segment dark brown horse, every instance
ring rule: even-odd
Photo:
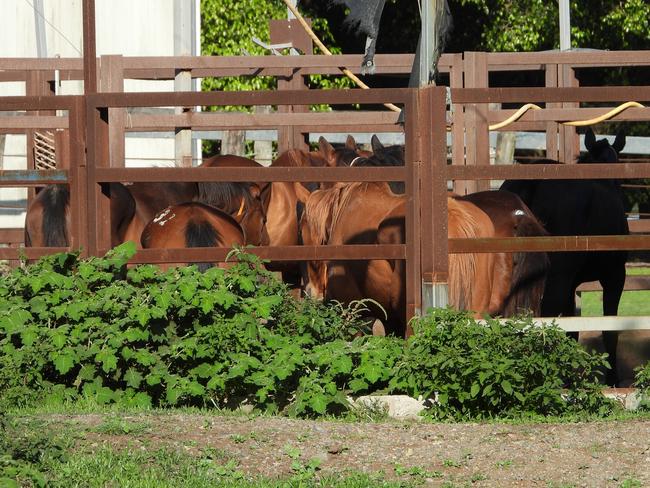
[[[145,227],[142,233],[141,242],[143,248],[181,248],[204,247],[232,247],[236,245],[241,246],[247,244],[259,245],[263,243],[264,236],[257,235],[250,239],[236,220],[226,213],[213,207],[197,202],[188,202],[168,207],[158,213]],[[213,265],[210,263],[198,263],[199,270],[204,271]],[[161,268],[166,269],[170,267],[180,265],[180,263],[161,264]]]
[[[67,185],[49,185],[40,191],[30,203],[27,210],[25,221],[25,246],[30,247],[66,247],[70,245],[70,192]],[[129,191],[121,183],[111,183],[108,187],[110,194],[111,222],[111,244],[115,246],[125,241],[128,230],[128,227],[135,213],[135,202]]]
[[[629,230],[624,208],[622,191],[619,180],[507,180],[501,187],[518,194],[544,225],[551,235],[565,236],[578,235],[627,235]],[[603,315],[616,315],[625,280],[626,251],[599,251],[595,252],[550,252],[550,267],[542,302],[542,315],[546,317],[575,316],[575,290],[582,282],[599,281],[603,289]],[[597,140],[592,130],[588,129],[585,136],[585,145],[588,152],[577,163],[599,162],[612,163],[618,162],[618,154],[625,145],[625,134],[619,133],[612,145],[605,139]],[[616,354],[619,332],[607,331],[602,335],[611,366],[607,380],[608,384],[616,384],[618,380],[616,365]],[[576,339],[579,334],[571,333]]]

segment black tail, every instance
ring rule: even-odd
[[[518,252],[513,254],[513,265],[511,289],[505,303],[503,312],[505,317],[512,317],[518,314],[531,312],[534,316],[539,316],[541,312],[541,301],[544,290],[549,264],[548,254],[544,252]],[[523,237],[544,236],[549,234],[535,218],[525,215],[519,219],[516,232],[516,237]]]
[[[191,221],[186,225],[185,234],[185,240],[187,247],[213,247],[217,245],[219,238],[218,234],[214,227],[204,220],[198,221]],[[197,263],[199,271],[203,272],[212,267],[213,263]]]
[[[66,225],[66,214],[69,208],[70,192],[66,185],[48,185],[42,192],[43,206],[44,210],[43,212],[42,231],[46,247],[64,247],[69,245],[68,241]]]

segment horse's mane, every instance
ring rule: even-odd
[[[454,253],[449,255],[449,302],[455,309],[466,310],[472,306],[472,289],[477,266],[475,253]],[[474,215],[460,202],[451,195],[448,199],[448,237],[453,238],[472,238],[477,236],[478,223]]]
[[[323,245],[328,243],[331,231],[336,225],[343,213],[356,189],[365,190],[370,183],[366,182],[356,182],[341,185],[337,185],[331,188],[316,191],[312,193],[306,203],[304,216],[313,238],[318,245]]]
[[[198,191],[196,201],[229,212],[235,211],[240,204],[242,198],[246,199],[244,203],[248,206],[254,203],[254,198],[250,191],[250,183],[240,182],[198,182]]]
[[[320,167],[327,166],[327,161],[318,152],[310,152],[297,149],[290,149],[283,152],[273,161],[272,166],[277,167]]]

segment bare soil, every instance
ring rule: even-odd
[[[638,420],[559,424],[509,424],[489,423],[435,424],[418,421],[355,422],[298,420],[276,417],[263,417],[144,414],[116,417],[108,415],[46,416],[48,423],[72,430],[77,438],[77,447],[86,450],[109,446],[116,449],[147,449],[165,447],[197,456],[211,455],[226,462],[234,460],[246,475],[284,478],[293,475],[292,463],[296,458],[305,465],[314,458],[320,459],[320,474],[343,474],[348,471],[383,472],[385,478],[416,481],[431,486],[522,487],[650,487],[650,420]],[[118,424],[124,431],[109,427]]]

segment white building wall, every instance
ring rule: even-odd
[[[120,54],[126,56],[174,56],[174,0],[96,0],[96,44],[98,56],[110,54]],[[82,57],[83,36],[81,0],[42,0],[47,57]],[[0,0],[0,57],[37,57],[37,29],[34,10],[35,0]],[[153,138],[134,139],[128,138],[125,146],[127,166],[169,165],[174,156],[174,140]],[[3,163],[4,169],[26,169],[26,141],[24,136],[7,136],[5,141]],[[125,80],[125,91],[172,91],[174,87],[173,81],[157,81]],[[24,204],[26,200],[26,189],[0,188],[0,204],[17,205]],[[0,208],[0,227],[21,227],[24,223],[24,212]],[[25,83],[0,83],[0,96],[25,95]],[[56,89],[59,94],[80,94],[83,86],[82,82],[65,81]],[[193,2],[198,10],[199,0],[182,0],[189,4]],[[198,37],[191,42],[198,52]],[[201,29],[195,28],[193,32],[198,33]]]

